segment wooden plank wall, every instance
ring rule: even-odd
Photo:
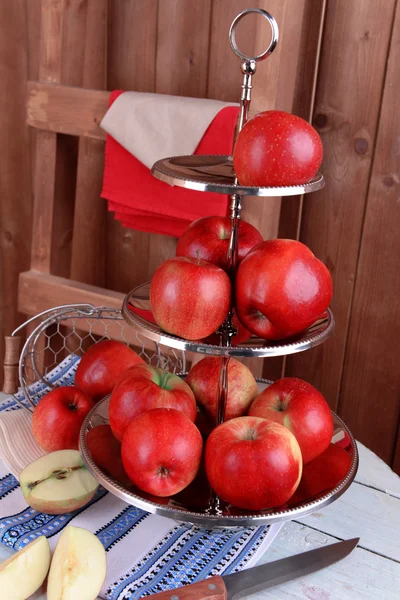
[[[251,6],[262,6],[276,16],[281,34],[277,52],[260,66],[255,80],[254,111],[274,107],[291,111],[313,121],[324,142],[325,155],[323,167],[327,185],[324,190],[304,198],[248,200],[245,207],[246,218],[261,228],[265,237],[293,237],[305,242],[330,268],[336,288],[332,305],[337,323],[335,336],[320,348],[282,360],[264,361],[265,376],[297,375],[315,384],[348,423],[357,437],[400,471],[400,375],[396,350],[400,336],[400,319],[397,298],[400,293],[398,218],[400,174],[398,136],[400,125],[396,103],[400,93],[398,71],[400,36],[398,0],[205,0],[198,2],[181,0],[16,0],[0,3],[0,124],[4,142],[0,147],[0,357],[3,351],[2,339],[22,320],[16,309],[18,273],[29,268],[32,224],[32,188],[41,196],[54,194],[53,215],[41,212],[45,203],[39,202],[34,211],[33,265],[37,270],[121,292],[150,277],[159,263],[174,254],[175,239],[124,229],[107,211],[100,194],[104,140],[28,130],[24,124],[26,81],[40,79],[95,89],[127,89],[237,101],[241,79],[238,59],[231,52],[227,39],[228,26],[239,11]],[[249,19],[238,35],[249,51],[259,47],[266,31]],[[40,27],[49,26],[40,7],[52,7],[52,25],[64,34],[40,40]],[[56,177],[52,179],[45,151],[56,147]],[[32,165],[42,164],[41,174],[34,182]],[[47,57],[46,68],[39,71],[40,57]],[[48,236],[48,222],[52,221],[55,235]]]

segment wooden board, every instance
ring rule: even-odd
[[[109,90],[121,89],[148,92],[154,92],[156,51],[157,21],[157,0],[151,0],[139,3],[135,0],[127,0],[122,3],[110,3],[107,76]],[[148,262],[150,234],[126,229],[109,213],[107,217],[106,248],[106,287],[126,293],[131,289],[149,278]]]
[[[206,96],[210,28],[211,0],[202,0],[202,2],[189,3],[185,0],[170,0],[166,2],[160,2],[158,8],[157,31],[156,82],[155,88],[157,93],[170,94],[181,96],[202,97]]]
[[[400,271],[399,267],[400,241],[398,226],[400,215],[399,191],[400,187],[400,163],[399,142],[400,118],[398,107],[400,84],[398,66],[400,59],[400,5],[397,5],[381,109],[377,139],[369,189],[354,294],[339,407],[340,412],[356,436],[387,462],[392,460],[396,442],[400,412],[400,376],[398,352],[400,333],[400,313],[396,305],[400,296]]]
[[[296,92],[293,103],[292,112],[310,122],[313,116],[322,40],[323,36],[327,0],[316,3],[311,0],[306,0],[302,26],[303,35],[299,50],[299,55],[297,63],[296,84]],[[289,196],[281,199],[278,237],[286,239],[299,239],[301,220],[304,196]]]
[[[57,138],[55,133],[41,131],[36,134],[34,185],[34,198],[38,200],[34,201],[33,222],[32,251],[31,266],[39,271],[50,272],[51,268],[52,235],[53,227],[55,190],[56,154]],[[64,0],[43,0],[41,6],[41,37],[39,61],[39,76],[41,80],[54,83],[60,82],[61,74],[62,43],[64,22],[64,12],[65,4]]]
[[[17,292],[18,272],[29,267],[30,256],[32,208],[31,167],[28,132],[24,126],[25,99],[24,82],[28,75],[27,58],[24,45],[27,37],[27,26],[24,0],[0,3],[0,72],[2,93],[0,95],[0,127],[2,143],[0,147],[0,357],[4,357],[4,336],[9,335],[20,322],[22,317],[18,313],[15,301]],[[10,37],[9,30],[19,33]],[[0,378],[0,390],[2,386],[2,372]]]
[[[72,253],[69,274],[72,279],[101,286],[105,286],[105,256],[106,214],[107,210],[106,203],[100,196],[104,164],[104,143],[98,140],[81,137],[79,141],[79,148],[72,245]],[[86,12],[86,25],[84,35],[84,44],[82,84],[85,88],[94,88],[101,89],[106,87],[107,9],[107,0],[88,0]]]
[[[184,0],[169,0],[168,4],[162,2],[158,4],[156,70],[155,77],[155,92],[160,93],[192,97],[205,97],[207,88],[207,71],[209,62],[209,48],[211,13],[211,0],[204,0],[200,3],[189,3]],[[175,256],[176,239],[170,236],[159,235],[150,237],[148,272],[151,277],[155,270],[164,260]],[[171,68],[170,64],[175,64],[177,68]],[[179,28],[175,26],[179,21]]]
[[[301,377],[316,385],[327,398],[332,408],[337,406],[357,261],[361,235],[365,203],[376,135],[387,51],[390,39],[394,2],[390,0],[366,0],[362,2],[336,1],[328,3],[317,89],[314,122],[323,139],[325,154],[322,170],[326,179],[326,187],[322,190],[304,197],[304,202],[300,240],[308,245],[315,254],[326,263],[333,277],[334,291],[332,306],[336,321],[335,335],[327,343],[304,354],[288,357],[286,374]]]
[[[50,131],[77,136],[88,136],[96,139],[105,140],[106,134],[98,125],[106,112],[109,100],[109,92],[56,85],[33,81],[29,81],[27,85],[27,116],[26,121],[28,126],[41,130]]]

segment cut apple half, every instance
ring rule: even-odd
[[[88,530],[73,526],[67,526],[61,535],[57,544],[52,560],[48,579],[47,594],[47,600],[95,600],[100,592],[106,576],[106,554],[104,548],[96,536]]]
[[[36,510],[49,514],[64,514],[82,507],[92,499],[98,487],[98,483],[84,465],[80,453],[76,450],[59,450],[43,456],[28,465],[21,473],[19,478],[21,489],[27,503]]]
[[[0,564],[0,597],[6,600],[24,600],[36,592],[42,584],[47,574],[50,564],[50,549],[48,541],[44,536],[40,536],[21,550],[4,562]]]

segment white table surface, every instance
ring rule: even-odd
[[[345,494],[330,506],[303,519],[285,524],[274,542],[260,562],[271,561],[323,546],[341,540],[356,537],[360,538],[359,546],[343,561],[307,577],[298,579],[267,591],[247,596],[253,600],[285,600],[295,598],[305,600],[400,600],[400,478],[370,450],[359,444],[360,465],[356,480]],[[0,545],[0,562],[13,554],[10,550]],[[46,600],[45,592],[37,592],[31,599]]]

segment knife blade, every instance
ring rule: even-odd
[[[215,576],[197,583],[158,593],[150,596],[159,600],[238,600],[258,591],[265,590],[292,580],[299,577],[305,576],[334,564],[349,555],[359,542],[359,538],[354,538],[309,551],[222,577]]]

